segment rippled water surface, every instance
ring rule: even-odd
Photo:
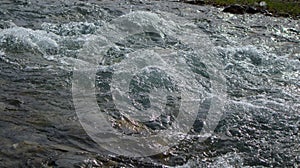
[[[220,9],[208,6],[199,6],[167,1],[72,1],[2,0],[0,4],[0,128],[0,167],[164,167],[300,167],[300,20],[270,17],[262,15],[237,15],[222,13]],[[174,124],[180,110],[179,103],[184,97],[177,96],[189,92],[199,94],[201,100],[195,121],[188,135],[179,143],[162,153],[152,156],[136,158],[116,155],[102,148],[88,134],[80,122],[81,116],[76,114],[72,92],[74,81],[74,67],[95,61],[91,51],[96,51],[91,41],[97,42],[101,48],[101,57],[94,63],[98,66],[95,81],[97,102],[103,113],[109,115],[109,121],[118,132],[130,136],[142,136],[152,134],[171,128],[174,134],[168,136],[180,140],[181,130]],[[132,108],[125,104],[114,104],[113,100],[114,94],[125,95],[126,91],[118,91],[115,87],[123,84],[112,83],[112,79],[141,66],[150,59],[156,66],[163,65],[167,69],[160,69],[155,66],[145,68],[135,74],[130,82],[128,96],[132,101]],[[202,128],[206,128],[209,111],[216,99],[221,100],[220,119],[213,132],[204,142]],[[152,95],[165,93],[154,88],[162,88],[172,93],[166,99],[165,113],[160,115],[155,109],[160,109],[160,103],[150,102]],[[224,78],[226,89],[217,91],[214,86],[214,71],[218,71]],[[172,66],[184,61],[188,65],[179,72],[170,70]],[[148,113],[139,114],[133,113],[132,109],[147,109],[154,105],[153,110]],[[199,43],[191,43],[198,36],[203,37]],[[123,62],[130,62],[131,57],[133,63],[128,66]],[[133,120],[142,118],[142,122],[137,123]],[[187,83],[192,78],[196,79],[194,83]],[[192,114],[187,109],[186,114]],[[134,118],[127,118],[128,114]]]

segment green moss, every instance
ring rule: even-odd
[[[300,17],[300,1],[296,0],[264,0],[267,4],[267,10],[276,15],[282,16],[287,15],[289,15],[293,17],[298,18]],[[205,0],[206,3],[215,5],[222,6],[233,4],[249,5],[253,6],[257,6],[259,2],[263,1],[261,0]]]

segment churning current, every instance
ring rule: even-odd
[[[0,6],[0,128],[0,167],[174,167],[298,167],[300,163],[300,35],[299,20],[271,17],[259,14],[251,15],[235,15],[221,12],[222,9],[206,6],[200,6],[168,1],[66,1],[4,0]]]

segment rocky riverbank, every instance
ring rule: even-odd
[[[299,19],[300,17],[300,3],[299,1],[291,0],[283,0],[267,1],[253,0],[255,1],[245,0],[244,1],[238,0],[178,0],[181,2],[198,5],[211,5],[219,7],[225,7],[223,11],[235,14],[246,14],[244,13],[252,14],[261,13],[266,15],[267,16],[286,17],[290,17],[295,19]]]

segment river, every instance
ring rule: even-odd
[[[0,167],[227,167],[300,167],[300,21],[287,18],[265,16],[261,14],[236,15],[222,12],[222,8],[194,5],[171,1],[124,0],[43,0],[1,0],[0,5],[0,145]],[[149,138],[139,140],[139,137],[159,136],[158,140]]]

